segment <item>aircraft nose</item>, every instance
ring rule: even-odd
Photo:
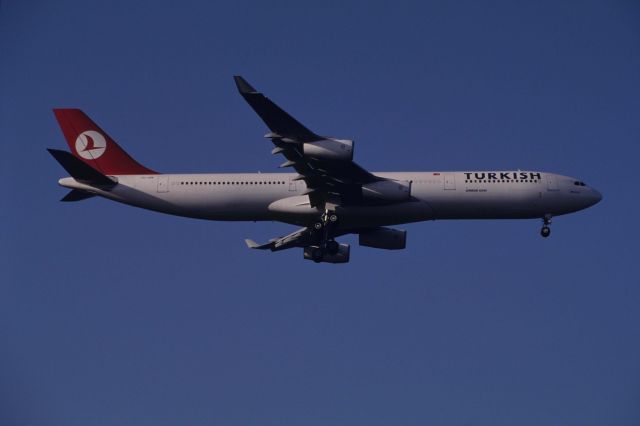
[[[601,201],[603,197],[601,193],[595,189],[592,188],[592,192],[591,197],[592,204],[590,205],[594,205]]]

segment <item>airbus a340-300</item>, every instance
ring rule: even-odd
[[[303,227],[288,235],[260,244],[246,239],[247,246],[254,249],[277,251],[298,247],[303,249],[304,258],[317,262],[344,263],[349,261],[350,245],[337,242],[336,238],[348,234],[359,234],[359,245],[388,250],[405,249],[406,231],[389,228],[394,225],[419,221],[453,219],[542,219],[541,236],[549,237],[552,217],[582,210],[599,202],[602,197],[598,191],[576,178],[538,171],[370,172],[353,162],[354,144],[352,140],[322,136],[308,129],[237,75],[234,80],[241,95],[271,130],[265,135],[274,145],[272,152],[285,158],[282,168],[292,168],[296,173],[161,174],[143,166],[126,153],[113,139],[79,109],[55,109],[54,113],[72,152],[48,149],[70,176],[59,180],[59,185],[72,189],[61,201],[77,201],[96,196],[163,213],[202,219],[228,221],[278,221]]]

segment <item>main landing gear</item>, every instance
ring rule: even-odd
[[[336,226],[338,222],[338,216],[334,211],[326,210],[321,216],[320,221],[316,222],[313,226],[316,231],[322,231],[322,235],[319,247],[315,248],[312,252],[312,257],[315,262],[321,262],[325,254],[334,255],[339,252],[339,244],[330,236],[332,228]]]
[[[339,243],[334,240],[330,240],[326,242],[325,247],[327,253],[331,255],[334,255],[338,253],[339,249]]]
[[[543,226],[541,229],[540,233],[542,237],[546,238],[550,236],[551,232],[551,230],[549,226],[551,223],[551,215],[545,215],[543,218]]]

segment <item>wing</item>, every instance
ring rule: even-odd
[[[279,251],[297,247],[307,247],[313,245],[318,245],[322,244],[323,232],[312,228],[313,227],[304,227],[306,228],[301,228],[285,236],[274,238],[263,244],[260,244],[250,239],[245,239],[245,242],[249,249]],[[349,231],[345,231],[337,230],[332,233],[332,237],[338,237],[351,232]]]
[[[237,87],[241,95],[272,131],[264,136],[270,139],[276,147],[272,150],[272,154],[281,154],[288,160],[279,167],[293,167],[299,174],[296,180],[304,180],[308,188],[305,194],[308,194],[312,207],[324,208],[325,204],[344,205],[359,204],[362,200],[362,185],[383,180],[367,171],[345,156],[339,157],[331,148],[336,147],[352,151],[352,142],[321,136],[307,128],[261,93],[240,76],[234,76]]]
[[[273,239],[268,242],[263,244],[259,244],[247,238],[245,241],[248,247],[253,249],[264,250],[278,251],[296,247],[304,247],[316,242],[319,236],[320,235],[310,228],[305,227],[285,236]]]

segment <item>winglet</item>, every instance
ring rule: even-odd
[[[258,249],[262,250],[270,248],[271,244],[272,243],[263,244],[261,245],[250,239],[245,239],[245,242],[249,249]]]
[[[253,87],[242,77],[238,75],[237,74],[234,78],[236,84],[238,89],[241,94],[250,93],[257,93],[258,91]]]

